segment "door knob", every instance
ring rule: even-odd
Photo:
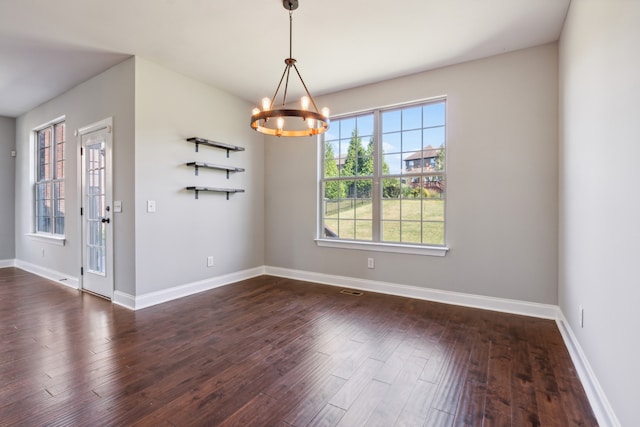
[[[108,218],[106,218],[102,217],[101,220],[102,223],[110,223],[110,219]]]

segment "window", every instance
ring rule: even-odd
[[[332,119],[330,129],[324,136],[324,158],[322,162],[321,188],[320,241],[330,240],[397,245],[445,247],[445,205],[446,181],[445,158],[446,137],[445,100],[440,100],[378,110]]]
[[[65,197],[64,174],[65,148],[65,122],[57,122],[35,131],[36,157],[35,208],[35,223],[36,233],[43,233],[62,236],[64,232],[65,218]]]

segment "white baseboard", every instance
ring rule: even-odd
[[[374,292],[444,303],[509,313],[556,320],[559,312],[559,307],[552,305],[535,303],[461,293],[376,281],[304,271],[265,266],[266,274],[293,279]]]
[[[16,260],[14,259],[9,259],[7,260],[0,260],[0,268],[15,267],[16,263]]]
[[[145,308],[201,292],[209,290],[265,274],[265,270],[263,266],[206,279],[159,291],[141,295],[135,297],[118,291],[114,292],[114,302],[120,305],[136,310]]]
[[[620,427],[621,425],[617,418],[588,361],[577,339],[563,313],[559,310],[559,316],[556,321],[559,329],[586,393],[592,408],[600,426],[605,427]]]
[[[79,289],[79,281],[77,277],[70,276],[60,272],[17,259],[15,261],[15,267],[19,268],[39,276],[56,282],[74,289]]]
[[[113,295],[112,301],[113,303],[135,311],[135,297],[127,293],[116,290]]]

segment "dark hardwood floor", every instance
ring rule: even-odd
[[[203,425],[250,426],[593,426],[597,424],[556,325],[552,321],[370,293],[360,296],[342,295],[339,288],[264,276],[135,312],[13,268],[0,269],[0,426],[88,426],[109,425],[192,426]]]

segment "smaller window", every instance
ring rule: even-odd
[[[43,233],[64,236],[65,202],[64,167],[65,157],[65,123],[61,121],[35,131],[36,156],[35,199],[35,227],[36,233]]]

